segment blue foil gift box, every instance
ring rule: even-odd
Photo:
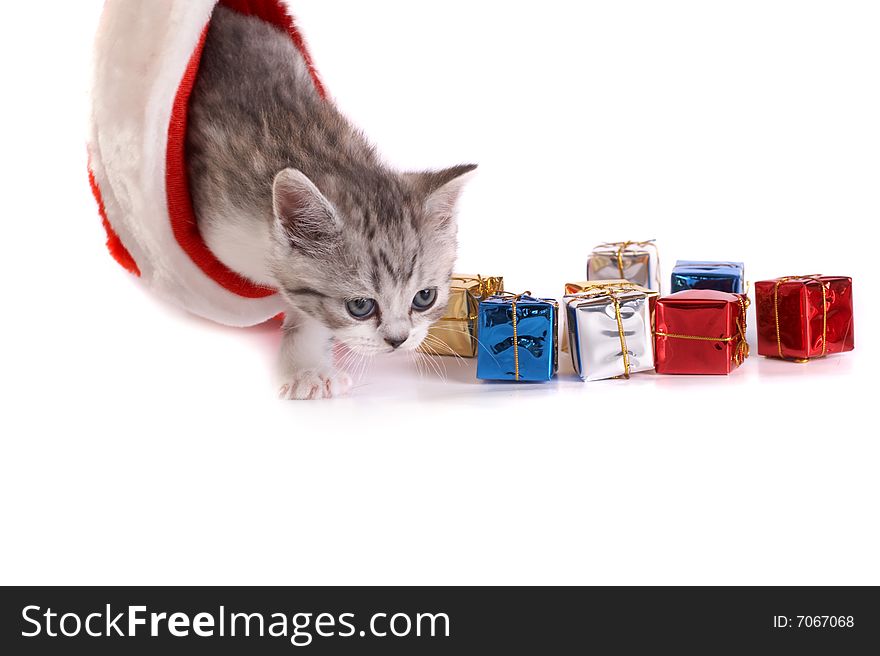
[[[545,381],[551,380],[557,371],[558,361],[557,327],[558,317],[558,302],[553,299],[535,298],[526,293],[521,295],[505,294],[493,296],[480,302],[478,313],[479,346],[477,356],[477,378],[484,380]]]
[[[671,279],[671,287],[672,293],[690,289],[713,290],[738,294],[744,294],[744,265],[740,262],[715,262],[679,260],[674,267]]]

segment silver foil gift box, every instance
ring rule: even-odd
[[[598,283],[590,285],[582,292],[565,297],[567,329],[570,352],[574,369],[583,380],[592,381],[618,377],[628,378],[630,374],[654,369],[652,322],[653,307],[659,294],[642,286],[624,281],[610,281],[605,284]]]
[[[657,292],[661,291],[659,256],[654,240],[637,242],[632,241],[603,243],[594,248],[588,259],[587,270],[587,279],[591,281],[623,279]]]

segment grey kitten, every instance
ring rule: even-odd
[[[255,282],[279,289],[288,303],[281,354],[282,398],[325,398],[343,393],[352,385],[348,375],[335,369],[332,347],[335,340],[364,355],[417,348],[431,324],[444,314],[456,251],[455,206],[467,176],[477,166],[468,164],[436,172],[399,173],[384,165],[364,136],[343,117],[332,102],[320,98],[301,54],[282,30],[220,6],[214,12],[191,102],[187,146],[189,179],[200,232],[212,252],[227,266]]]

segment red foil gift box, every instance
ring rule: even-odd
[[[749,349],[746,337],[746,315],[749,302],[747,296],[713,290],[694,290],[681,291],[661,298],[657,301],[654,322],[655,368],[658,374],[728,374],[742,363],[748,355]]]
[[[854,347],[853,322],[852,278],[843,276],[829,276],[811,275],[785,277],[756,283],[755,287],[758,339],[758,351],[761,355],[799,361],[804,361],[830,354],[851,351]]]

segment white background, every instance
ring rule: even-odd
[[[0,583],[179,584],[879,584],[877,397],[877,262],[880,162],[880,12],[872,2],[510,2],[506,3],[294,0],[293,7],[331,94],[395,164],[416,169],[476,160],[482,169],[462,201],[460,271],[505,275],[510,289],[560,296],[564,282],[582,279],[587,252],[600,240],[658,238],[667,274],[675,258],[744,260],[751,281],[795,273],[843,274],[855,278],[856,352],[801,366],[754,356],[730,378],[634,376],[632,380],[581,384],[565,359],[557,382],[530,386],[478,384],[471,369],[443,359],[447,377],[420,376],[408,358],[374,361],[349,399],[322,402],[278,402],[271,383],[278,328],[228,329],[194,319],[153,299],[108,256],[86,179],[85,138],[90,47],[101,1],[9,3],[0,26],[3,233],[0,262],[3,290],[0,436]]]

